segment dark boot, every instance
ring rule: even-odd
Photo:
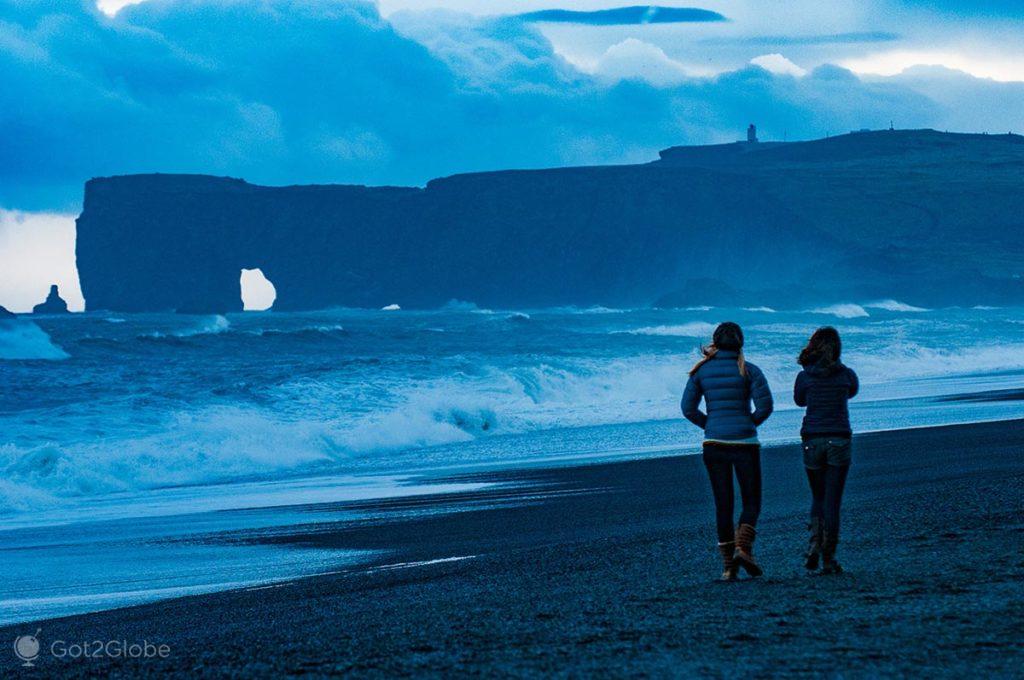
[[[752,547],[756,536],[756,532],[753,526],[745,524],[740,524],[737,529],[735,538],[736,546],[734,557],[737,565],[745,569],[750,576],[755,577],[763,575],[763,571],[754,559]]]
[[[721,576],[721,581],[731,581],[736,580],[738,569],[734,558],[735,546],[735,541],[733,541],[717,544],[722,557],[724,570]]]
[[[823,536],[821,553],[822,561],[822,574],[839,574],[843,572],[841,565],[835,560],[835,553],[838,541],[838,537],[835,533],[830,534],[828,531],[824,531]]]
[[[805,569],[812,571],[817,570],[819,563],[822,544],[822,523],[820,518],[814,517],[808,526],[810,534],[808,549],[805,555]]]

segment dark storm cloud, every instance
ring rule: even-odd
[[[755,120],[765,139],[818,137],[826,132],[885,125],[893,117],[906,126],[943,126],[948,106],[918,93],[905,81],[864,81],[837,67],[822,67],[801,78],[779,76],[753,66],[710,78],[674,78],[656,87],[640,77],[659,65],[642,49],[625,55],[626,74],[614,78],[584,73],[561,58],[534,25],[514,18],[477,19],[466,15],[410,13],[384,20],[372,4],[349,0],[150,0],[109,18],[97,12],[91,3],[72,0],[32,0],[0,5],[0,207],[29,209],[76,209],[85,179],[94,176],[152,171],[213,173],[273,184],[318,182],[421,184],[434,177],[472,170],[647,161],[672,144],[718,142],[739,138],[748,123]],[[1002,110],[981,112],[1004,127]]]
[[[653,24],[707,22],[726,21],[726,17],[716,12],[698,8],[683,8],[652,6],[629,6],[591,11],[581,11],[562,9],[550,9],[521,14],[520,18],[529,21],[560,23],[568,23],[599,26]]]

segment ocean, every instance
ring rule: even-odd
[[[340,501],[466,490],[472,483],[422,484],[424,478],[512,466],[551,465],[699,452],[700,432],[680,417],[679,402],[687,371],[718,321],[733,320],[745,327],[747,359],[763,368],[776,397],[776,412],[760,431],[765,443],[797,440],[801,413],[791,400],[796,355],[815,327],[834,324],[844,337],[844,360],[861,376],[862,392],[850,405],[855,430],[868,431],[1022,417],[1021,400],[949,399],[957,395],[1020,387],[1024,370],[1024,308],[920,309],[891,299],[800,310],[700,308],[673,310],[586,308],[493,311],[460,301],[434,311],[332,310],[303,313],[252,312],[208,316],[102,313],[0,320],[0,535],[6,578],[0,586],[0,624],[236,587],[257,587],[298,576],[358,566],[368,555],[350,551],[280,549],[219,538],[301,523],[359,519],[330,507]]]

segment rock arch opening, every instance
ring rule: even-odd
[[[270,309],[276,299],[276,290],[273,284],[263,273],[260,268],[246,269],[242,268],[240,276],[240,291],[244,311],[264,311]]]

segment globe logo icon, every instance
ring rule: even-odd
[[[33,661],[39,656],[40,648],[40,644],[38,639],[41,629],[37,629],[34,635],[26,635],[18,636],[14,642],[14,651],[16,656],[23,661],[23,667],[34,667]]]

